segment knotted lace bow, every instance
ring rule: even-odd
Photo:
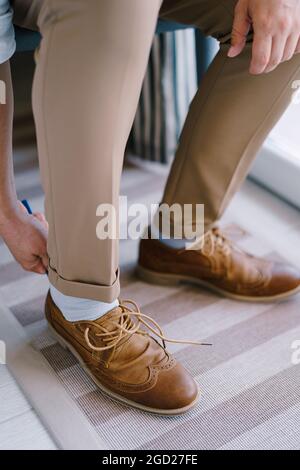
[[[109,329],[104,325],[91,321],[83,322],[89,324],[86,328],[84,334],[87,345],[94,351],[99,351],[112,350],[108,363],[112,360],[116,349],[121,340],[127,336],[137,333],[147,336],[150,335],[145,331],[140,329],[142,325],[144,326],[156,336],[162,340],[164,350],[166,347],[166,342],[173,343],[210,346],[212,344],[195,341],[170,339],[165,337],[163,331],[157,322],[149,316],[140,312],[138,305],[133,300],[125,300],[119,304],[119,307],[122,311],[116,320],[111,320],[109,325],[115,327]],[[104,344],[103,346],[96,346],[91,343],[89,335],[91,327],[98,331],[93,334],[100,339]],[[133,306],[134,310],[128,306],[129,305]]]

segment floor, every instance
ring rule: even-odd
[[[13,378],[5,366],[1,365],[0,368],[0,450],[27,450],[31,449],[38,450],[51,450],[57,448],[50,437]]]
[[[229,220],[234,213],[235,220],[252,233],[256,235],[275,251],[281,253],[284,257],[300,267],[300,250],[294,250],[300,243],[300,212],[280,200],[251,181],[246,181],[242,189],[234,199],[226,215]],[[54,449],[57,448],[5,366],[0,366],[0,449]],[[32,160],[34,156],[31,150],[16,155],[16,165],[17,185],[21,195],[30,196],[34,202],[36,211],[42,207],[42,201],[34,199],[34,194],[26,194],[26,188],[32,185],[33,180],[38,181],[38,174],[36,170],[32,171]],[[143,198],[151,201],[156,200],[162,186],[165,175],[154,164],[153,169],[159,175],[156,188],[148,188],[148,195],[143,194]],[[125,170],[122,183],[124,189],[128,183],[128,174],[133,172]],[[122,242],[121,244],[121,265],[126,263],[126,252],[122,251]],[[138,192],[135,199],[140,199]],[[138,167],[134,172],[139,173]]]
[[[5,365],[0,365],[0,450],[13,450],[17,449],[22,450],[55,450],[56,446],[14,379]],[[33,179],[39,180],[38,170],[33,171],[26,168],[32,168],[33,161],[36,162],[36,156],[34,151],[30,147],[16,152],[15,165],[16,178],[17,188],[22,190],[26,189],[27,183]],[[0,257],[2,262],[9,262],[10,260],[5,249],[0,245]]]

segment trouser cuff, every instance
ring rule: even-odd
[[[63,278],[54,270],[49,266],[48,274],[49,280],[52,285],[58,290],[65,295],[88,299],[101,301],[102,302],[111,303],[119,297],[120,290],[119,275],[119,271],[118,269],[116,280],[112,285],[108,286],[93,284],[84,283],[79,281],[70,281]]]

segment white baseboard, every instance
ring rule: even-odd
[[[268,138],[258,155],[256,160],[252,168],[249,176],[282,198],[300,209],[300,158],[296,157],[289,153],[286,148],[281,147],[273,138]]]

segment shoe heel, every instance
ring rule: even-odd
[[[175,275],[160,273],[146,269],[141,266],[138,266],[136,270],[137,276],[142,280],[148,283],[161,285],[164,286],[178,286],[181,282],[181,280]]]

